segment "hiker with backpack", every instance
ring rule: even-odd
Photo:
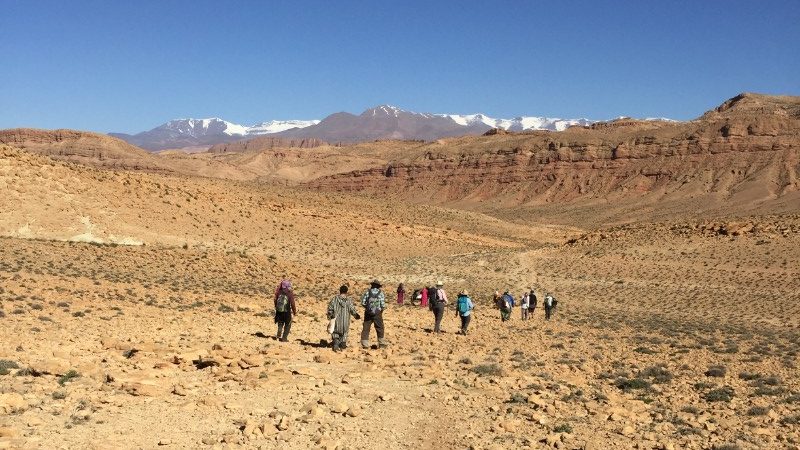
[[[500,291],[496,290],[493,295],[492,300],[494,307],[501,311],[501,321],[503,316],[502,313],[502,297],[499,292]]]
[[[523,321],[528,320],[529,306],[529,297],[527,292],[526,292],[521,295],[521,318]]]
[[[371,328],[374,324],[378,339],[378,345],[380,349],[386,346],[386,342],[384,338],[384,325],[382,313],[385,308],[385,293],[381,290],[382,284],[376,279],[371,282],[371,286],[363,295],[361,299],[361,304],[365,309],[363,326],[361,336],[361,344],[363,349],[369,349],[369,336]]]
[[[447,296],[445,290],[444,291],[442,281],[437,281],[436,286],[429,294],[430,309],[434,314],[435,320],[434,333],[441,333],[441,322],[444,315],[445,308],[448,302]]]
[[[404,304],[405,290],[403,283],[400,283],[397,289],[397,301],[398,305],[402,305]]]
[[[456,315],[460,317],[461,321],[461,326],[459,334],[466,335],[468,331],[468,327],[471,320],[471,313],[474,308],[474,304],[470,298],[467,290],[465,289],[458,294],[458,298],[456,304]]]
[[[513,308],[513,304],[514,300],[509,291],[505,291],[503,295],[498,297],[497,306],[500,310],[501,316],[501,320],[504,322],[510,320],[512,314]]]
[[[347,341],[350,325],[350,320],[351,316],[358,320],[360,316],[357,312],[352,299],[347,295],[348,289],[348,285],[342,285],[339,290],[339,294],[334,297],[328,305],[327,314],[328,319],[335,322],[331,331],[332,337],[332,345],[334,353],[347,348]]]
[[[533,316],[534,313],[536,308],[538,299],[535,293],[534,288],[531,288],[529,294],[528,293],[529,299],[529,316]]]
[[[544,297],[544,301],[545,319],[549,321],[556,307],[558,302],[552,294],[548,292]]]
[[[426,289],[429,310],[433,311],[434,302],[435,304],[436,293],[437,289],[436,286],[428,286]]]
[[[277,331],[276,338],[283,342],[287,342],[292,323],[292,316],[297,314],[296,305],[292,285],[290,280],[284,278],[280,283],[276,290],[274,297],[275,317],[275,322],[278,326]]]

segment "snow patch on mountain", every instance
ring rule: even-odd
[[[580,125],[587,126],[597,121],[582,118],[578,119],[567,119],[527,116],[519,117],[512,119],[499,119],[490,117],[483,114],[460,115],[446,114],[440,114],[439,117],[447,117],[454,121],[458,124],[463,126],[486,125],[492,128],[499,128],[511,131],[542,130],[562,131],[573,125]]]
[[[246,126],[226,121],[222,119],[214,117],[214,118],[197,119],[189,118],[172,120],[157,128],[174,132],[182,135],[196,137],[218,134],[241,137],[274,133],[294,128],[301,128],[317,124],[320,120],[275,120],[264,122],[251,126]]]
[[[271,121],[263,122],[246,128],[248,135],[257,135],[275,133],[295,128],[304,128],[309,126],[318,124],[321,120],[273,120]]]

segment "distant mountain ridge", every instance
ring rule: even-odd
[[[584,118],[567,119],[531,116],[523,116],[510,119],[495,118],[482,114],[441,114],[412,112],[390,105],[378,105],[357,115],[345,112],[334,113],[321,120],[273,120],[250,126],[244,126],[218,118],[198,119],[178,119],[170,121],[151,130],[136,134],[108,133],[147,150],[158,150],[196,146],[208,146],[266,135],[278,138],[299,139],[316,139],[332,143],[351,143],[385,139],[430,141],[448,137],[482,134],[493,127],[513,131],[543,130],[562,131],[572,126],[589,126],[597,121]]]
[[[266,134],[271,134],[295,128],[304,127],[316,124],[319,120],[275,120],[263,122],[252,126],[245,126],[237,124],[216,117],[203,119],[175,119],[150,130],[132,135],[121,133],[109,133],[110,136],[120,138],[131,144],[150,150],[158,150],[196,146],[210,146],[215,144],[234,141],[249,137],[254,137]]]
[[[342,112],[331,115],[314,125],[307,127],[279,132],[275,136],[297,138],[315,138],[334,143],[339,142],[358,142],[383,139],[416,140],[433,141],[441,138],[468,135],[479,135],[493,128],[500,128],[510,131],[543,130],[562,131],[572,125],[588,126],[596,121],[585,119],[568,119],[537,117],[519,117],[512,119],[497,119],[481,114],[466,115],[421,113],[404,110],[391,105],[380,105],[363,112],[359,115]]]

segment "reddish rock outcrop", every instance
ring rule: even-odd
[[[228,143],[219,144],[212,146],[209,150],[210,153],[220,153],[237,152],[241,153],[250,152],[259,152],[276,148],[313,148],[328,145],[328,143],[319,139],[307,138],[309,139],[298,139],[267,137],[256,138]]]
[[[168,167],[155,156],[144,150],[129,144],[117,138],[97,133],[64,129],[52,130],[19,128],[15,129],[0,130],[0,143],[63,161],[75,162],[99,167],[119,169],[170,171]]]
[[[774,97],[744,94],[694,121],[678,123],[659,121],[624,121],[616,126],[598,127],[594,129],[571,128],[563,132],[474,137],[440,141],[413,149],[387,166],[339,174],[316,180],[310,184],[317,188],[339,191],[362,191],[394,195],[402,198],[443,203],[462,202],[488,202],[508,206],[584,200],[605,202],[620,198],[649,196],[651,200],[690,200],[711,196],[723,202],[757,203],[790,195],[790,201],[799,201],[800,178],[800,97]]]

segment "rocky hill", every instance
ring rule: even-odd
[[[55,130],[47,130],[18,128],[16,129],[0,130],[0,144],[5,144],[13,147],[53,158],[58,160],[75,162],[100,167],[120,169],[170,171],[169,167],[159,158],[122,140],[102,134],[96,133],[63,129]]]
[[[640,211],[669,214],[677,209],[685,212],[732,208],[752,209],[768,202],[779,208],[797,209],[800,205],[800,130],[799,97],[775,97],[743,93],[694,121],[683,123],[625,120],[588,127],[573,127],[559,133],[540,132],[500,134],[444,140],[414,147],[401,157],[390,160],[384,166],[334,175],[312,181],[312,187],[331,190],[376,193],[423,202],[505,208],[575,203],[606,205],[622,204]],[[652,211],[657,203],[662,211]]]

